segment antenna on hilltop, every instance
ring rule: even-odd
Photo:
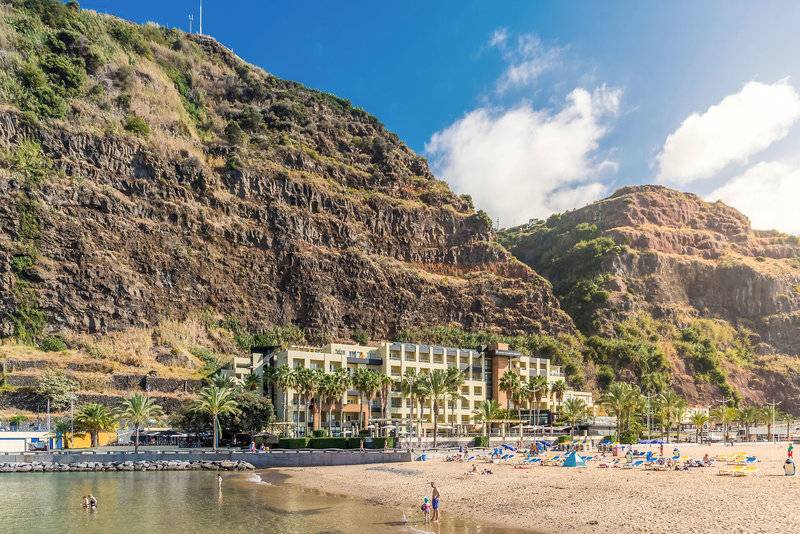
[[[203,11],[202,0],[199,1],[200,4],[199,9],[199,34],[202,35],[203,33]]]
[[[189,34],[193,33],[193,14],[189,14],[188,18],[189,22]]]

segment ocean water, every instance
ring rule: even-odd
[[[216,472],[181,472],[0,473],[0,533],[35,532],[60,533],[205,533],[344,534],[394,532],[452,534],[458,533],[491,534],[508,533],[507,529],[494,528],[445,515],[440,525],[425,525],[416,510],[401,510],[369,504],[364,501],[306,490],[286,483],[272,472],[246,473],[223,473],[222,489],[217,486]],[[82,508],[82,495],[92,493],[98,500],[98,510],[88,511]]]

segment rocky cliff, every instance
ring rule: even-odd
[[[643,314],[681,329],[667,351],[674,374],[691,398],[719,393],[696,379],[701,372],[681,343],[697,341],[695,334],[686,332],[697,320],[708,320],[699,327],[718,343],[721,355],[736,345],[744,352],[741,360],[720,358],[719,367],[742,394],[763,399],[765,394],[783,394],[798,387],[788,385],[787,374],[800,384],[792,367],[775,366],[773,359],[800,354],[800,237],[752,229],[746,216],[721,203],[707,203],[697,196],[649,185],[622,188],[608,198],[579,209],[502,232],[501,241],[519,258],[551,280],[561,301],[586,335],[618,336],[620,322]]]
[[[33,340],[47,333],[65,331],[94,333],[155,325],[165,317],[180,317],[207,309],[235,318],[253,330],[284,324],[301,326],[312,337],[348,337],[355,329],[386,338],[409,326],[454,323],[466,329],[494,330],[510,333],[572,331],[572,320],[561,310],[549,284],[494,241],[490,220],[431,174],[426,163],[370,115],[342,99],[283,80],[245,63],[212,39],[149,25],[144,27],[44,0],[1,3],[0,145],[3,149],[0,194],[0,334]]]

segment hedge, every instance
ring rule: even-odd
[[[309,438],[302,437],[300,438],[280,438],[278,444],[277,448],[290,449],[300,449],[308,447]]]
[[[345,449],[359,449],[361,444],[362,438],[358,437],[316,437],[314,438],[280,438],[276,448],[289,449],[311,448],[316,449],[326,449],[330,448]],[[394,437],[385,438],[380,437],[370,440],[364,439],[364,447],[368,449],[383,449],[385,444],[387,448],[394,448]]]
[[[489,445],[489,437],[487,436],[475,436],[474,441],[474,446],[477,447],[488,447]]]
[[[344,449],[349,448],[348,444],[349,438],[343,437],[320,437],[309,440],[309,447],[316,449],[322,449],[331,448]]]

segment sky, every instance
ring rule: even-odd
[[[424,0],[386,1],[204,0],[204,30],[248,61],[276,75],[344,97],[373,114],[415,150],[428,158],[433,172],[459,193],[471,194],[476,204],[506,227],[584,205],[629,184],[656,183],[697,194],[710,201],[721,200],[745,212],[755,227],[800,234],[800,25],[800,1],[615,2]],[[139,22],[151,21],[188,30],[189,15],[199,20],[199,0],[82,0],[81,6]]]

